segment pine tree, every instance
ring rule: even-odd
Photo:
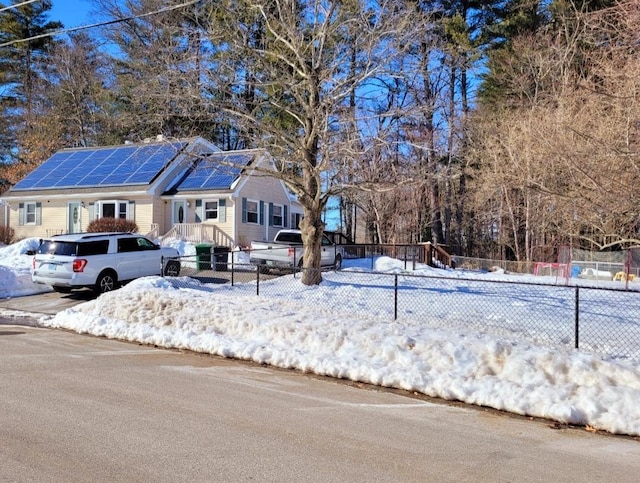
[[[36,92],[38,84],[42,79],[42,72],[54,40],[48,37],[26,40],[60,28],[62,23],[48,21],[47,12],[51,10],[52,0],[43,0],[38,2],[18,6],[0,12],[0,44],[7,44],[0,48],[0,117],[4,120],[0,127],[0,158],[5,162],[23,159],[24,153],[21,148],[19,138],[30,129],[30,122],[36,114]],[[13,0],[13,4],[24,3],[19,0]]]

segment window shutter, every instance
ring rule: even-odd
[[[259,223],[260,225],[264,225],[264,203],[265,202],[261,201],[259,203]]]
[[[273,226],[274,225],[274,221],[273,218],[274,218],[273,214],[274,210],[274,205],[270,201],[269,206],[269,215],[268,213],[269,221],[269,226]]]
[[[36,210],[35,215],[36,221],[36,225],[41,225],[42,221],[42,215],[41,217],[42,208],[42,204],[39,202],[37,202],[36,205]]]
[[[24,203],[19,203],[19,225],[24,225],[25,221],[25,214]]]
[[[135,221],[135,201],[133,200],[129,200],[128,205],[128,211],[129,219],[133,221]]]
[[[247,200],[246,198],[242,198],[242,223],[247,223]]]
[[[222,223],[227,221],[226,220],[226,201],[225,199],[222,199],[218,200],[218,221]]]
[[[283,208],[283,222],[284,228],[287,228],[288,226],[288,209],[287,205],[284,205]]]
[[[195,208],[196,206],[195,213],[195,222],[199,223],[202,222],[203,218],[202,211],[202,201],[201,199],[197,199],[196,201],[195,199]]]

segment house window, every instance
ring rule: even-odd
[[[218,201],[204,201],[204,220],[218,220]]]
[[[19,225],[41,225],[42,222],[41,219],[42,206],[40,202],[27,202],[23,203],[19,203]]]
[[[37,206],[35,202],[29,202],[25,204],[25,225],[35,225],[37,220],[36,214],[37,210]]]
[[[111,218],[130,219],[129,207],[129,203],[127,201],[117,200],[109,201],[103,201],[97,202],[96,218]]]
[[[247,200],[246,207],[246,217],[247,223],[259,223],[259,205],[258,201],[252,200]]]
[[[273,226],[278,227],[282,227],[284,218],[283,213],[283,206],[281,205],[276,205],[274,204],[272,208],[273,208],[272,215],[272,220]]]

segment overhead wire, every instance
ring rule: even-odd
[[[15,39],[4,43],[0,43],[0,47],[4,47],[19,43],[27,42],[33,40],[71,33],[77,31],[104,26],[147,17],[153,15],[163,13],[185,7],[196,3],[201,0],[191,0],[178,5],[163,8],[159,10],[136,15],[124,18],[120,18],[108,21],[81,26],[57,30],[22,39]],[[28,0],[30,1],[25,3],[30,3],[37,0]]]
[[[9,6],[0,8],[0,12],[11,9],[30,4],[41,0],[29,0],[22,2],[22,3],[10,5]]]

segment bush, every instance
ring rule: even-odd
[[[131,220],[111,218],[100,218],[89,223],[87,230],[89,232],[129,232],[134,233],[138,232],[138,228],[135,222]]]
[[[0,243],[7,245],[13,244],[14,240],[15,232],[13,228],[8,227],[0,226]]]

